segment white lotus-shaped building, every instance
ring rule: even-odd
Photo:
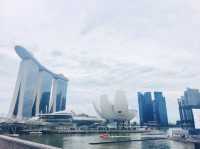
[[[133,119],[136,115],[136,110],[130,109],[128,107],[128,103],[124,92],[122,91],[117,91],[115,95],[115,98],[112,104],[110,100],[109,102],[107,95],[102,95],[100,98],[99,104],[93,102],[93,105],[96,111],[99,115],[100,116],[104,119],[108,120],[109,121],[113,121],[117,120],[122,121],[129,121]]]

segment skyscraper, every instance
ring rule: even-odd
[[[67,89],[67,83],[66,81],[59,78],[57,78],[56,81],[57,85],[56,86],[55,92],[56,90],[56,98],[55,102],[56,100],[55,106],[56,104],[56,110],[54,111],[60,111],[65,109],[66,100],[66,96],[67,92],[66,93]]]
[[[22,59],[19,70],[17,80],[13,97],[10,107],[9,113],[10,117],[15,117],[20,119],[25,117],[28,118],[36,115],[40,113],[46,113],[64,110],[65,109],[66,101],[67,85],[68,79],[61,75],[58,75],[53,73],[48,70],[37,61],[27,50],[22,47],[18,46],[15,47],[16,52]],[[55,96],[52,96],[53,92],[57,92],[58,93],[60,98],[52,98]],[[53,83],[53,80],[57,80],[56,81],[56,87],[52,87],[55,83]],[[59,108],[55,108],[51,110],[50,110],[54,105]]]
[[[21,118],[22,116],[26,117],[30,117],[33,116],[31,112],[35,109],[32,109],[35,99],[36,90],[37,82],[37,78],[39,71],[39,67],[35,64],[33,60],[29,59],[25,59],[25,60],[21,62],[15,89],[14,93],[13,98],[10,109],[9,114],[11,114],[11,116],[16,116],[14,117]]]
[[[183,127],[194,127],[194,120],[193,116],[192,109],[199,109],[200,107],[200,93],[198,89],[192,89],[188,88],[186,89],[188,90],[184,91],[184,95],[179,98],[178,101],[179,108],[180,120]]]
[[[153,117],[153,103],[152,99],[151,94],[150,92],[146,92],[143,94],[140,92],[138,92],[138,98],[139,108],[140,120],[140,124],[143,125],[146,123],[147,123],[154,120]]]
[[[167,126],[168,124],[167,112],[165,99],[162,94],[162,92],[154,92],[154,100],[152,100],[151,92],[146,92],[143,94],[140,92],[138,92],[138,96],[139,110],[140,121],[140,125],[147,125],[153,122],[155,122],[160,126]]]
[[[154,92],[154,96],[155,100],[154,99],[155,103],[155,111],[156,119],[157,123],[161,126],[167,126],[168,124],[168,120],[167,111],[165,97],[163,97],[162,92]]]
[[[53,76],[51,73],[41,69],[38,76],[37,88],[36,101],[36,114],[43,113],[48,113],[49,109],[50,110],[49,106],[50,102],[50,98],[52,83],[54,77]]]

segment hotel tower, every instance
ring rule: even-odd
[[[20,66],[13,96],[10,107],[9,112],[10,117],[14,117],[18,119],[29,118],[37,115],[38,114],[51,113],[53,112],[65,110],[66,102],[67,91],[68,79],[60,74],[56,74],[52,72],[47,69],[42,65],[24,48],[20,46],[16,46],[15,49],[16,52],[22,60]]]

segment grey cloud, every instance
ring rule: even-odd
[[[51,55],[54,57],[59,57],[63,55],[64,54],[60,51],[55,50],[51,52]]]

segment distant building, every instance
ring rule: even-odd
[[[71,124],[72,126],[73,116],[71,113],[68,113],[64,111],[61,111],[57,112],[44,114],[40,114],[38,115],[40,120],[44,122],[52,123],[57,124],[65,124],[63,125],[69,124],[67,125]]]
[[[193,106],[200,105],[200,93],[198,89],[193,89],[187,88],[186,92],[185,90],[184,93],[184,100],[186,105]]]
[[[41,122],[46,122],[53,125],[63,125],[73,127],[80,127],[85,126],[89,127],[93,125],[102,123],[103,121],[100,119],[96,117],[87,115],[88,114],[83,114],[77,115],[72,113],[68,113],[64,111],[61,111],[52,113],[44,114],[39,114],[39,120],[43,121]]]
[[[103,120],[98,118],[94,116],[90,116],[86,114],[80,114],[78,115],[73,115],[73,122],[77,128],[78,127],[85,126],[90,127],[95,125],[100,124],[104,122]]]
[[[188,88],[186,89],[188,90],[184,91],[184,95],[179,98],[178,100],[179,110],[180,118],[180,122],[183,127],[194,127],[194,119],[192,111],[192,109],[200,109],[200,93],[198,89],[192,89]]]
[[[16,52],[22,60],[20,66],[14,92],[13,98],[11,102],[9,113],[10,117],[14,117],[20,119],[25,118],[29,118],[35,116],[39,114],[50,113],[58,111],[64,110],[66,105],[66,99],[68,79],[61,75],[55,74],[47,69],[38,62],[27,50],[19,46],[15,47]]]
[[[166,105],[165,99],[162,94],[162,92],[154,92],[154,100],[152,100],[151,92],[146,92],[144,93],[138,92],[138,101],[139,107],[140,125],[142,125],[161,126],[167,126],[168,124],[167,110]]]
[[[138,99],[139,107],[140,123],[141,125],[145,125],[145,123],[147,123],[151,121],[154,121],[153,108],[153,104],[152,97],[150,92],[146,92],[143,94],[139,92],[138,93]]]
[[[159,125],[163,126],[167,126],[168,124],[168,120],[167,111],[165,97],[163,97],[162,92],[154,92],[154,96],[155,100],[154,99],[155,105],[155,118],[157,119],[155,119]]]

